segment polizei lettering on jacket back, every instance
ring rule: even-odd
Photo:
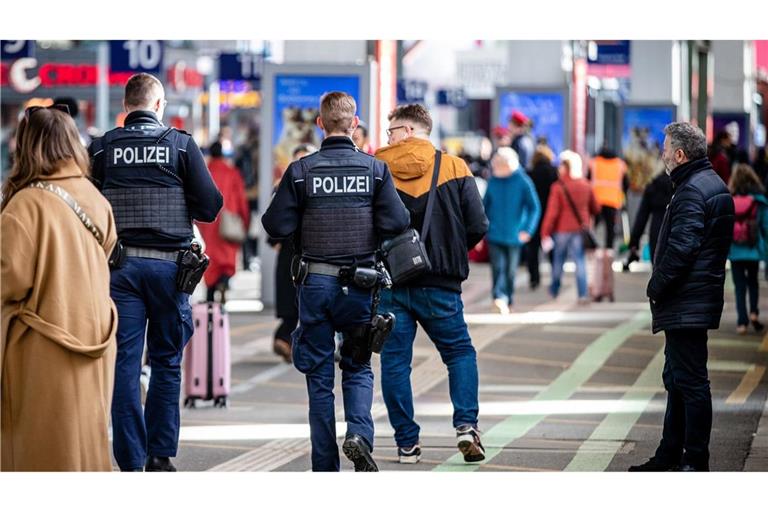
[[[111,161],[111,165],[116,166],[141,165],[155,165],[153,164],[167,165],[171,165],[171,147],[162,145],[138,145],[130,146],[116,147],[112,148]]]
[[[314,196],[319,195],[360,194],[366,194],[370,192],[370,180],[368,175],[362,176],[321,176],[315,175],[311,177],[311,190],[310,194]]]

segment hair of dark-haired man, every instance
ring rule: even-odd
[[[214,158],[219,158],[223,157],[223,150],[221,142],[215,141],[217,142],[212,143],[209,149],[210,156]]]
[[[58,97],[53,100],[53,105],[59,104],[63,104],[68,107],[70,116],[74,119],[78,118],[79,110],[78,103],[74,98],[70,97]]]
[[[427,134],[430,134],[432,129],[432,121],[431,116],[426,108],[419,104],[398,105],[388,116],[388,120],[391,121],[395,119],[411,122],[422,126],[425,130]]]

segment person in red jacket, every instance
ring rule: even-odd
[[[236,273],[236,260],[240,244],[224,240],[220,234],[221,214],[211,223],[198,223],[198,227],[206,244],[206,253],[210,259],[210,264],[204,275],[205,282],[207,289],[207,300],[212,303],[216,290],[221,293],[221,303],[225,302],[225,293],[228,288],[230,278]],[[242,220],[246,232],[247,232],[250,216],[248,204],[246,199],[244,182],[238,169],[230,164],[223,154],[221,142],[214,142],[209,149],[211,158],[208,163],[208,168],[217,187],[223,196],[223,210],[238,215]]]
[[[588,227],[592,217],[601,211],[591,186],[583,177],[582,162],[581,158],[576,152],[565,151],[560,154],[559,174],[561,178],[552,185],[544,218],[541,227],[542,248],[547,252],[554,250],[552,277],[550,295],[555,299],[559,293],[564,263],[567,256],[576,263],[577,290],[580,304],[589,302],[587,286],[587,275],[584,246],[581,231],[583,227]]]

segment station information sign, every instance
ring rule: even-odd
[[[114,40],[110,42],[110,68],[112,72],[133,73],[143,72],[147,73],[158,74],[162,68],[163,56],[163,45],[162,41],[156,40]]]
[[[0,56],[1,60],[6,61],[15,60],[23,58],[29,58],[34,56],[34,42],[30,40],[2,40],[0,43]]]
[[[242,53],[222,53],[219,57],[219,80],[226,81],[246,81],[253,82],[253,89],[260,89],[263,60],[260,56]]]

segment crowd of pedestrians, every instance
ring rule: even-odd
[[[421,325],[441,356],[448,378],[457,448],[467,463],[485,460],[479,415],[477,355],[463,314],[462,285],[469,275],[468,252],[480,243],[487,244],[490,261],[492,309],[503,316],[515,310],[517,270],[525,261],[533,291],[542,285],[541,259],[551,264],[549,296],[559,297],[566,260],[574,261],[578,304],[599,300],[606,292],[589,292],[588,253],[597,248],[595,280],[606,283],[602,268],[612,273],[617,221],[626,205],[627,171],[625,162],[607,146],[591,159],[567,149],[556,156],[545,140],[533,141],[531,120],[521,111],[512,112],[508,126],[494,130],[494,153],[477,174],[460,158],[436,149],[431,141],[432,114],[420,104],[400,105],[389,114],[388,144],[374,152],[352,96],[332,91],[320,101],[318,123],[325,136],[319,148],[304,143],[293,149],[293,162],[274,183],[275,193],[261,222],[277,255],[275,304],[280,324],[273,337],[273,351],[306,375],[313,471],[339,471],[333,388],[335,363],[341,367],[347,432],[341,449],[359,471],[378,471],[374,458],[372,353],[380,350],[382,391],[401,464],[421,461],[420,427],[415,419],[411,377],[415,331]],[[160,81],[141,73],[129,79],[125,93],[126,125],[91,141],[87,151],[66,103],[27,108],[16,132],[12,169],[2,188],[2,470],[112,470],[108,436],[111,415],[113,456],[122,471],[172,471],[178,443],[182,352],[193,332],[185,261],[194,250],[193,219],[206,243],[208,260],[189,270],[205,280],[208,302],[225,302],[230,279],[237,273],[239,251],[248,252],[253,225],[256,127],[239,151],[224,133],[207,150],[207,160],[190,135],[162,125],[165,97]],[[763,330],[758,307],[758,269],[768,257],[768,202],[759,157],[754,169],[733,152],[726,133],[708,149],[703,132],[687,122],[667,125],[662,158],[665,169],[646,188],[626,247],[637,260],[647,221],[653,270],[647,289],[655,332],[666,331],[664,382],[668,399],[661,443],[653,458],[631,470],[708,470],[712,407],[706,368],[707,330],[719,327],[727,258],[735,287],[738,334]],[[414,238],[428,263],[410,278],[380,289],[388,279],[378,263],[382,241],[393,240],[408,230],[423,234]],[[143,409],[138,390],[145,342],[153,376]],[[390,313],[397,318],[378,350],[372,340]],[[602,241],[593,232],[598,223],[605,226]]]

